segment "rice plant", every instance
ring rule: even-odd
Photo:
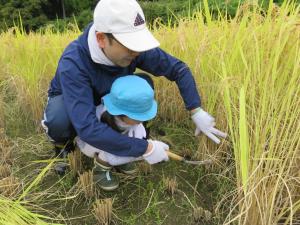
[[[220,16],[216,21],[210,19],[209,9],[205,14],[195,14],[196,20],[183,20],[179,25],[178,29],[172,29],[167,27],[157,31],[164,33],[164,41],[162,47],[170,50],[174,55],[179,56],[190,65],[202,94],[202,101],[205,108],[217,118],[217,127],[228,128],[230,142],[218,148],[204,137],[199,138],[199,152],[214,155],[222,162],[222,153],[232,149],[235,161],[237,194],[230,208],[228,216],[225,220],[225,224],[276,224],[280,222],[284,224],[293,224],[299,211],[299,188],[300,180],[297,165],[299,161],[299,136],[300,132],[299,115],[299,108],[300,54],[299,6],[293,3],[285,2],[280,8],[270,2],[268,13],[262,16],[259,6],[255,4],[242,6],[237,16],[229,21]],[[166,115],[173,115],[169,119],[175,123],[183,120],[187,116],[179,107],[176,88],[170,85],[160,81],[158,94],[159,102],[168,103],[161,105],[161,112]],[[171,108],[166,107],[171,104]]]
[[[38,125],[43,112],[44,100],[47,94],[48,86],[48,82],[55,72],[57,62],[63,50],[67,43],[78,35],[78,30],[74,32],[73,30],[68,33],[61,34],[52,32],[52,30],[48,29],[43,32],[26,34],[21,30],[17,28],[13,28],[8,31],[0,34],[0,45],[2,49],[0,53],[0,60],[3,65],[1,69],[1,76],[10,80],[10,85],[17,93],[17,100],[24,111],[28,112],[32,121]]]

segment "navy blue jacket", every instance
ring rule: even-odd
[[[141,156],[147,149],[147,141],[128,137],[115,131],[105,124],[98,121],[96,114],[96,105],[100,104],[101,97],[108,93],[114,80],[119,77],[133,74],[137,67],[156,76],[164,76],[168,79],[176,82],[178,86],[186,107],[189,110],[200,106],[200,98],[196,88],[196,84],[188,67],[184,63],[168,54],[159,48],[156,48],[142,53],[127,67],[107,66],[93,62],[89,51],[87,39],[89,30],[91,25],[90,24],[81,36],[76,40],[70,43],[65,50],[60,58],[55,76],[51,82],[50,88],[48,92],[49,98],[62,93],[69,117],[78,135],[82,140],[95,147],[116,155],[123,156]]]

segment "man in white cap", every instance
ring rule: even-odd
[[[48,94],[48,101],[42,123],[49,137],[54,143],[57,154],[64,156],[73,148],[73,140],[76,135],[89,144],[100,149],[105,149],[110,153],[116,155],[137,157],[149,152],[158,151],[166,145],[153,144],[149,141],[125,136],[115,131],[97,119],[95,106],[100,104],[101,97],[108,93],[114,80],[119,77],[134,74],[136,67],[156,76],[164,76],[171,81],[176,81],[187,110],[191,111],[192,119],[196,126],[196,134],[197,136],[201,131],[218,144],[221,141],[216,136],[226,137],[226,134],[214,128],[215,124],[214,118],[202,109],[200,99],[193,76],[186,64],[163,51],[158,47],[159,43],[146,27],[145,17],[141,8],[135,0],[100,0],[94,11],[94,20],[79,38],[68,45],[60,58],[55,76],[51,82]],[[150,76],[141,75],[153,87]],[[153,154],[157,157],[156,162],[160,161],[159,154]],[[123,168],[123,172],[129,171],[131,167]],[[165,159],[163,154],[161,160]]]

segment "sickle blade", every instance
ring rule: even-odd
[[[186,163],[196,165],[203,165],[212,164],[212,160],[197,161],[185,160],[183,161]]]

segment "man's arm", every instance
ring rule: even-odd
[[[136,59],[137,67],[156,76],[164,76],[171,81],[175,81],[180,91],[180,93],[185,103],[186,109],[191,110],[201,106],[200,96],[199,96],[194,78],[193,77],[190,70],[187,65],[178,59],[170,55],[158,47],[154,49],[150,50],[143,53]]]
[[[195,81],[192,75],[190,70],[185,63],[168,54],[159,48],[156,48],[143,53],[137,58],[137,67],[149,72],[154,75],[159,76],[163,76],[167,77],[170,81],[175,81],[180,91],[180,93],[184,101],[186,108],[191,111],[192,119],[196,126],[195,135],[197,136],[201,131],[212,140],[219,145],[220,139],[215,136],[217,135],[224,138],[228,135],[227,134],[215,128],[215,119],[208,113],[204,111],[201,107],[201,103],[199,94],[196,85]]]

